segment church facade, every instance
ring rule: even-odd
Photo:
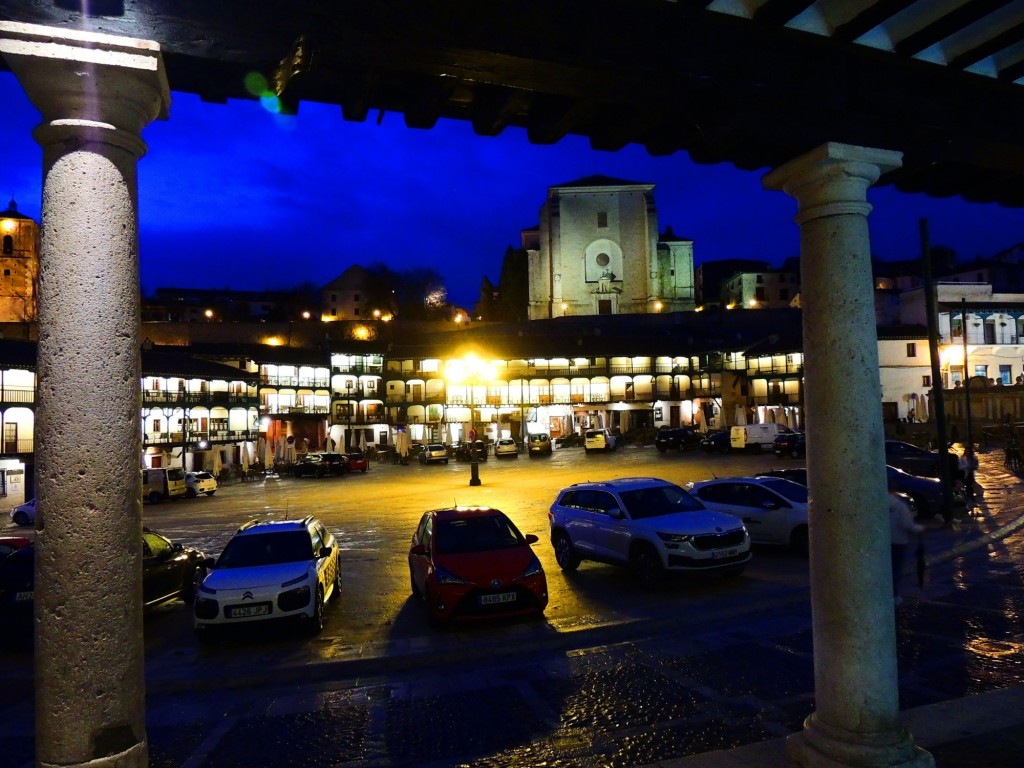
[[[693,241],[676,237],[670,229],[660,235],[652,184],[628,181],[601,176],[593,176],[550,187],[541,211],[536,236],[523,235],[529,258],[529,316],[531,320],[568,316],[638,314],[691,310],[695,308],[694,291]]]

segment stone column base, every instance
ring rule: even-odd
[[[788,756],[797,763],[805,768],[935,768],[935,763],[932,755],[914,744],[910,732],[901,727],[893,731],[868,733],[851,731],[824,724],[812,714],[805,721],[803,731],[787,738],[786,747]]]

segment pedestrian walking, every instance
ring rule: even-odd
[[[979,466],[978,459],[971,446],[966,446],[959,460],[959,468],[964,488],[965,501],[969,514],[973,511],[975,500],[975,474]]]
[[[889,510],[891,541],[891,555],[893,594],[893,601],[896,606],[900,605],[902,601],[899,591],[904,563],[907,549],[913,537],[920,536],[925,530],[925,526],[916,523],[909,507],[903,499],[896,491],[894,485],[889,483]]]

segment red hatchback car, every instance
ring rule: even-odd
[[[535,534],[523,535],[502,511],[486,507],[455,507],[425,512],[412,539],[409,555],[412,595],[425,601],[431,623],[542,613],[547,606],[548,596],[545,573],[531,546],[539,540]]]
[[[369,461],[366,455],[360,452],[345,453],[345,466],[348,473],[359,471],[365,473],[369,468]]]

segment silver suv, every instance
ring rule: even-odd
[[[750,560],[750,538],[744,524],[735,517],[706,509],[702,503],[677,485],[657,478],[637,477],[575,484],[561,491],[548,512],[550,534],[558,565],[564,571],[574,571],[584,559],[629,567],[643,587],[654,587],[668,573],[717,572],[731,577],[742,573]]]

